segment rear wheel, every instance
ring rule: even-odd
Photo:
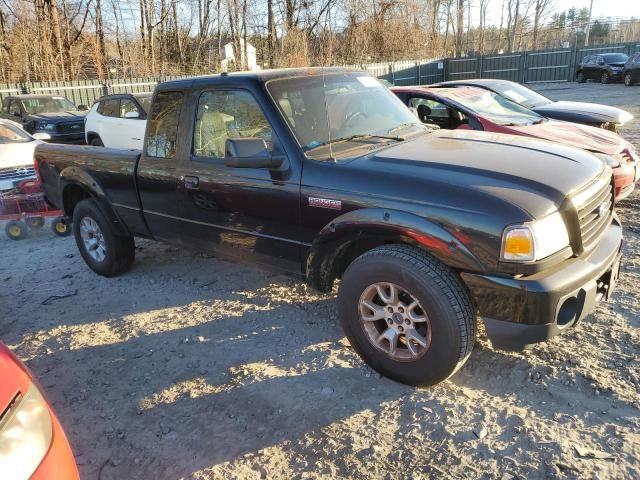
[[[579,83],[584,83],[586,79],[585,78],[584,73],[581,71],[577,73],[576,80]]]
[[[624,77],[624,82],[625,86],[632,86],[633,82],[632,81],[631,73],[626,73]]]
[[[92,146],[104,146],[104,145],[100,137],[96,136],[91,139],[90,144]]]
[[[71,235],[71,226],[68,222],[64,217],[55,217],[51,225],[51,229],[55,235],[63,237]]]
[[[453,375],[469,357],[475,341],[476,331],[476,319],[468,292],[455,273],[422,250],[404,245],[389,245],[376,248],[362,255],[349,265],[340,282],[339,299],[339,312],[345,332],[354,348],[371,367],[392,379],[409,385],[433,385]]]
[[[26,223],[22,221],[12,220],[14,221],[9,221],[5,227],[5,232],[8,237],[13,240],[18,240],[26,238],[28,235],[28,227]]]
[[[607,72],[603,72],[600,79],[602,84],[608,84],[610,80],[609,74]]]
[[[113,226],[116,220],[108,217],[101,210],[93,199],[85,199],[78,203],[73,212],[73,230],[78,248],[87,265],[98,274],[108,277],[118,276],[129,270],[133,262],[135,254],[135,247],[133,237],[118,235]]]

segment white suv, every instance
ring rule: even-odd
[[[102,97],[95,102],[85,118],[85,132],[87,145],[102,146],[113,148],[130,149],[137,149],[142,150],[147,114],[151,101],[152,93],[142,93],[138,94],[113,94]]]

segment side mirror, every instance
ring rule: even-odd
[[[140,118],[140,115],[138,111],[130,111],[125,113],[124,118],[131,119],[136,119]]]
[[[275,169],[281,167],[284,161],[284,157],[280,156],[273,156],[269,151],[263,139],[257,138],[237,138],[233,139],[227,139],[225,145],[225,165],[237,168],[260,168]]]
[[[43,141],[47,141],[51,140],[51,136],[47,133],[41,132],[36,132],[31,135],[34,139]]]
[[[80,105],[76,108],[80,111],[88,111],[89,109],[87,105]]]

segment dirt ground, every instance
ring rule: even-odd
[[[365,365],[348,346],[337,321],[335,297],[321,295],[292,280],[148,241],[139,241],[132,272],[115,280],[98,277],[85,266],[71,237],[58,239],[47,229],[17,243],[0,234],[0,338],[21,356],[40,379],[72,443],[83,479],[203,479],[286,478],[414,479],[425,478],[476,479],[640,479],[640,308],[636,291],[640,282],[640,192],[618,206],[626,234],[623,273],[612,303],[599,305],[597,313],[564,335],[523,354],[496,351],[481,337],[467,365],[449,381],[430,389],[408,388],[381,377]],[[538,87],[552,97],[622,105],[638,117],[621,132],[630,140],[640,143],[640,86],[555,84]]]

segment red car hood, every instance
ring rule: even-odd
[[[30,379],[25,367],[10,353],[7,347],[0,343],[0,415],[4,412],[10,403],[14,398],[18,392],[24,392],[29,388]]]
[[[516,134],[522,134],[542,139],[548,140],[583,149],[596,152],[604,153],[608,155],[616,155],[629,146],[628,142],[615,133],[604,129],[566,122],[550,120],[537,125],[505,126],[505,130],[509,130]]]

